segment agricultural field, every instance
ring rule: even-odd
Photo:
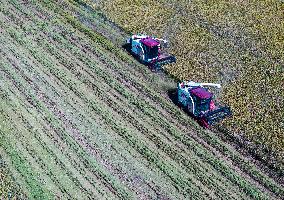
[[[16,196],[20,199],[24,199],[27,198],[26,195],[25,197],[19,186],[14,179],[8,167],[1,156],[3,152],[0,152],[0,195],[1,199],[8,199],[9,197]]]
[[[139,63],[120,46],[127,35],[123,30],[109,21],[89,2],[80,1],[26,0],[2,0],[0,10],[0,168],[0,199],[239,199],[280,199],[284,196],[283,179],[268,176],[262,168],[253,159],[242,154],[211,131],[202,129],[198,124],[172,102],[167,92],[176,86],[175,80],[161,74],[155,74]]]
[[[284,90],[284,1],[274,0],[250,1],[222,0],[214,1],[194,0],[190,1],[184,0],[146,0],[136,1],[120,0],[114,1],[106,0],[92,5],[98,8],[117,24],[130,32],[144,32],[168,39],[171,45],[170,51],[177,56],[177,64],[166,67],[166,71],[177,79],[188,79],[198,82],[218,82],[224,86],[219,98],[233,109],[233,116],[218,127],[223,131],[236,135],[243,141],[247,141],[244,146],[252,144],[249,149],[262,160],[283,173],[284,169]]]

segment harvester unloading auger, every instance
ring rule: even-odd
[[[162,65],[171,63],[176,62],[176,58],[174,56],[162,51],[160,46],[166,47],[168,42],[166,40],[148,36],[149,35],[142,35],[136,34],[138,35],[132,35],[126,42],[128,46],[128,50],[143,63],[149,65],[152,69],[156,71],[160,70]]]
[[[216,106],[213,100],[213,95],[208,89],[203,87],[208,86],[220,88],[221,86],[220,84],[206,83],[196,83],[192,81],[184,81],[180,83],[179,82],[177,87],[178,103],[186,109],[190,114],[194,116],[197,120],[203,127],[208,128],[212,125],[227,117],[232,115],[230,108],[226,106]]]

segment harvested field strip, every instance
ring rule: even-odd
[[[63,181],[64,184],[64,180],[62,176],[59,180],[62,179]],[[61,177],[59,175],[55,175],[57,176],[53,176],[56,177]],[[51,157],[49,158],[53,157],[50,155],[45,157]],[[24,134],[26,137],[27,134],[28,133]],[[49,162],[50,161],[47,161],[47,165]],[[50,171],[46,169],[45,171]],[[55,162],[59,162],[60,163],[58,160]],[[68,170],[67,171],[66,169],[64,170],[68,172]],[[39,147],[35,149],[41,148]],[[37,141],[40,142],[40,141],[41,140]],[[27,142],[28,141],[24,142],[27,143]],[[44,145],[45,147],[47,146],[45,145]],[[55,169],[55,167],[52,168]],[[63,171],[62,174],[64,174]],[[32,154],[33,155],[36,153]],[[55,157],[56,159],[56,156]],[[61,163],[62,165],[62,162]]]
[[[94,166],[93,165],[93,167],[94,167]],[[97,170],[98,170],[98,169],[97,168]],[[70,183],[69,182],[69,184],[70,184]],[[74,195],[73,194],[73,196],[74,196]]]
[[[46,144],[42,144],[42,141],[44,141],[42,138],[40,139],[36,137],[39,137],[39,135],[34,133],[34,135],[33,136],[37,138],[38,140],[42,145],[42,146],[48,148],[46,147],[50,147],[51,149],[55,149],[57,148],[52,148],[53,145],[51,144],[53,143],[48,143],[48,145]],[[62,165],[63,167],[63,163],[66,163],[64,164],[68,163],[68,160],[66,160],[64,161],[62,157],[60,156],[58,156],[60,159],[60,160],[57,159],[57,163],[58,161],[59,163],[61,162],[61,167]],[[22,116],[20,117],[24,120],[25,119],[25,122],[28,124],[25,126],[30,127],[32,126],[29,124],[28,123],[24,117]],[[15,98],[14,98],[13,102],[17,100],[17,98],[21,99],[20,95],[19,97]],[[32,128],[29,128],[30,133],[31,132],[34,132]],[[44,134],[41,136],[45,136]],[[57,156],[53,156],[56,158]],[[62,162],[60,161],[61,160],[63,160]],[[71,166],[70,163],[69,166]],[[80,171],[82,170],[77,170]],[[26,116],[28,116],[27,114]],[[31,121],[30,119],[29,121]],[[27,135],[26,133],[25,135]],[[46,135],[46,132],[45,133]],[[54,136],[53,137],[54,139]],[[74,170],[73,171],[74,173]]]
[[[52,122],[53,117],[52,116],[48,116],[52,119],[50,119]],[[39,106],[39,104],[35,104],[38,106]],[[34,98],[34,100],[35,100],[35,99]],[[35,103],[35,102],[34,101],[34,103]],[[67,135],[67,134],[66,133],[66,135]]]

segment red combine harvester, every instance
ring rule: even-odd
[[[150,66],[151,68],[152,69],[156,71],[160,70],[162,65],[171,63],[176,62],[176,58],[174,56],[162,51],[160,46],[166,47],[168,42],[166,40],[148,36],[146,35],[137,35],[139,34],[131,36],[128,40],[127,38],[126,44],[131,54],[132,54],[139,59],[139,61],[145,64]]]
[[[230,108],[226,106],[218,106],[214,103],[213,99],[213,95],[208,89],[203,87],[208,86],[220,88],[221,86],[220,84],[206,83],[196,83],[192,81],[184,81],[180,83],[179,82],[177,87],[178,103],[190,113],[204,128],[208,128],[215,123],[216,123],[223,119],[232,115]]]

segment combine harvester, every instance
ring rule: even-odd
[[[148,35],[137,34],[132,36],[128,39],[127,38],[126,44],[127,50],[133,55],[138,58],[140,62],[149,66],[152,70],[157,71],[161,70],[162,65],[171,63],[176,62],[176,58],[174,56],[162,51],[160,46],[165,47],[167,47],[168,42],[166,40],[148,36]]]
[[[230,108],[226,106],[216,106],[213,100],[213,95],[208,89],[203,86],[209,86],[214,87],[221,88],[221,84],[205,83],[196,83],[192,81],[184,81],[180,83],[179,82],[177,87],[178,103],[180,105],[188,111],[190,115],[192,115],[199,123],[199,124],[205,128],[208,128],[215,123],[216,123],[227,117],[232,115]]]

